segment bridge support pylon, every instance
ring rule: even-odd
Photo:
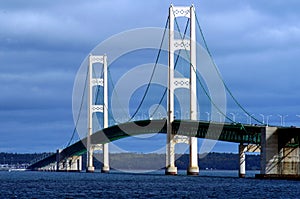
[[[272,127],[268,126],[263,129],[261,135],[261,169],[260,174],[255,175],[258,178],[271,178],[294,179],[300,179],[300,164],[299,129],[293,128],[282,128]]]
[[[103,166],[101,170],[102,173],[109,173],[110,169],[109,164],[109,154],[108,143],[107,143],[103,145]]]
[[[93,165],[93,147],[89,144],[87,144],[87,161],[86,172],[89,173],[93,173],[95,171],[95,167]]]
[[[82,168],[82,157],[81,155],[79,156],[74,156],[67,158],[66,162],[67,166],[66,164],[66,170],[69,172],[81,172]]]
[[[165,174],[168,175],[177,175],[177,167],[175,165],[175,145],[176,143],[174,139],[174,135],[170,132],[171,133],[167,132],[167,143],[166,160],[166,167]],[[169,128],[166,130],[171,130],[171,128]]]
[[[239,145],[239,176],[240,178],[244,178],[246,173],[246,156],[245,151],[246,153],[247,146],[246,146],[241,143]]]
[[[61,150],[57,149],[56,154],[56,167],[55,165],[56,171],[59,171],[61,167],[60,164],[61,159],[60,158],[60,154]]]
[[[88,80],[89,84],[88,88],[88,123],[87,146],[87,159],[86,172],[94,172],[95,169],[93,165],[93,159],[94,147],[92,143],[91,136],[93,132],[93,113],[99,112],[103,112],[103,128],[108,128],[108,91],[107,56],[105,55],[95,56],[97,55],[90,55],[89,57]],[[97,105],[93,104],[93,86],[103,86],[103,105]],[[107,142],[103,146],[103,167],[100,171],[104,173],[109,173],[109,147]],[[93,64],[97,63],[103,64],[103,74],[100,74],[99,78],[93,76]]]
[[[63,158],[62,160],[61,154],[61,150],[57,150],[56,155],[56,163],[55,165],[51,165],[50,164],[52,171],[54,167],[57,172],[81,172],[82,168],[82,157],[80,154],[79,156],[75,155],[67,158]],[[49,167],[48,168],[49,170]]]
[[[169,9],[169,57],[168,80],[168,102],[167,135],[166,164],[166,169],[165,173],[168,175],[177,175],[177,168],[175,165],[175,143],[185,143],[189,144],[190,148],[190,163],[187,172],[188,175],[198,175],[199,173],[198,161],[197,138],[193,137],[187,137],[183,139],[184,136],[180,136],[178,140],[178,136],[173,134],[172,124],[174,120],[174,93],[175,89],[180,88],[185,88],[190,90],[190,120],[197,120],[197,108],[196,69],[196,42],[195,19],[195,15],[194,6],[187,7],[175,6],[171,5]],[[190,51],[190,78],[179,78],[175,77],[174,52],[177,50],[186,50]],[[174,26],[174,20],[178,17],[185,17],[190,18],[190,39],[188,40],[183,38],[175,39]],[[186,82],[183,84],[177,83],[179,82]]]

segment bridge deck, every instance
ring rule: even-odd
[[[264,126],[258,126],[235,124],[206,122],[202,121],[180,120],[175,120],[172,124],[173,130],[172,134],[191,136],[201,138],[240,143],[260,145],[261,132]],[[146,120],[126,123],[117,125],[98,131],[92,135],[91,140],[92,144],[102,144],[123,138],[135,135],[158,133],[166,133],[167,129],[167,122],[164,118],[163,120]],[[86,152],[86,138],[81,140],[62,150],[60,157],[62,160],[73,155],[80,155]],[[33,169],[40,168],[56,161],[56,153],[48,157],[29,166],[28,169]],[[295,130],[295,132],[299,134],[299,129]]]

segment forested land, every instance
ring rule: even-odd
[[[110,153],[110,164],[111,168],[122,169],[150,169],[163,168],[165,165],[165,154],[160,154],[152,153],[154,154],[131,153]],[[239,155],[231,153],[210,153],[199,155],[199,159],[198,161],[200,169],[206,169],[229,170],[237,170],[239,167]],[[22,164],[30,164],[35,160],[40,159],[52,153],[39,153],[29,154],[7,153],[0,153],[0,164],[7,164],[11,165]],[[258,170],[260,167],[260,155],[250,155],[246,154],[246,170]],[[189,154],[176,154],[176,166],[180,169],[187,169],[189,162]],[[100,169],[102,166],[101,159],[102,161],[102,153],[96,154],[95,163],[95,167]],[[83,158],[83,164],[85,166],[86,156],[84,153]]]

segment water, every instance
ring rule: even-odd
[[[138,174],[115,172],[109,174],[93,173],[67,173],[45,172],[0,172],[1,185],[0,192],[0,198],[223,198],[286,198],[300,198],[300,181],[275,180],[261,180],[253,178],[254,172],[248,172],[250,177],[243,179],[237,178],[237,171],[201,171],[201,175],[196,177],[183,175],[186,172],[179,172],[179,176],[165,176],[161,170],[157,172],[144,174]]]

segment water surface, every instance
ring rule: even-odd
[[[1,185],[0,192],[0,198],[150,198],[224,198],[299,198],[300,196],[300,181],[274,180],[264,180],[254,179],[253,177],[256,172],[247,172],[247,178],[243,179],[237,178],[237,171],[208,171],[200,171],[200,176],[186,176],[184,171],[179,171],[179,175],[175,176],[165,176],[162,171],[147,173],[125,173],[114,171],[109,174],[95,173],[33,172],[0,172]]]

